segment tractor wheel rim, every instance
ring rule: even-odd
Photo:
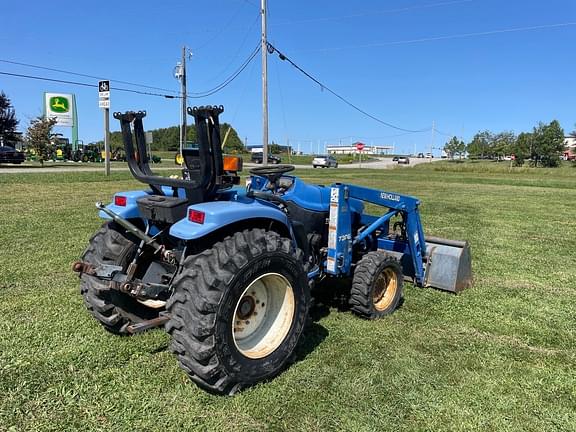
[[[390,268],[385,268],[380,274],[376,280],[375,283],[373,295],[373,303],[376,310],[381,311],[386,310],[392,303],[397,291],[398,281],[396,272]]]
[[[236,304],[232,324],[232,333],[235,346],[242,355],[251,359],[258,359],[268,356],[280,346],[288,334],[294,320],[295,303],[294,292],[290,283],[285,277],[277,273],[268,273],[257,277],[243,292]]]

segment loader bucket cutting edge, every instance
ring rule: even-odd
[[[451,240],[433,237],[426,237],[426,245],[428,253],[428,259],[426,265],[426,277],[424,283],[425,286],[456,293],[472,286],[471,252],[468,242]]]

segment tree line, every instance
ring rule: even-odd
[[[172,127],[162,128],[151,130],[152,134],[152,142],[151,147],[152,151],[179,151],[180,133],[179,126],[170,126]],[[226,135],[228,135],[225,143],[224,152],[231,154],[242,153],[244,150],[244,145],[234,128],[229,123],[222,123],[220,127],[221,138],[224,142]],[[117,131],[110,134],[110,142],[111,148],[123,147],[123,144],[121,132]],[[197,135],[195,125],[187,125],[187,142],[197,143]],[[103,140],[90,144],[95,144],[99,146],[103,146]]]
[[[513,132],[507,131],[496,133],[487,130],[478,132],[468,144],[456,137],[452,137],[444,146],[444,150],[449,158],[461,158],[465,156],[474,159],[488,159],[497,160],[509,157],[513,158],[516,165],[521,166],[528,161],[532,166],[553,167],[559,166],[564,149],[565,133],[558,120],[554,120],[548,124],[540,123],[530,132],[523,132],[517,135]],[[576,130],[571,134],[576,137]]]

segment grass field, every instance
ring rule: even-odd
[[[299,350],[298,361],[277,378],[230,398],[208,395],[189,382],[167,349],[168,337],[161,329],[128,338],[109,335],[87,314],[78,292],[78,281],[69,268],[100,223],[93,202],[109,199],[113,192],[140,187],[127,173],[115,173],[107,180],[98,173],[0,175],[0,431],[67,430],[145,431],[160,430],[389,431],[440,430],[576,431],[576,221],[574,214],[576,195],[576,169],[542,170],[519,169],[509,173],[505,166],[436,163],[407,169],[322,171],[304,170],[297,173],[310,182],[327,183],[337,180],[419,196],[425,232],[434,235],[471,241],[475,287],[457,296],[406,284],[404,305],[390,317],[373,323],[361,320],[346,311],[319,308]]]

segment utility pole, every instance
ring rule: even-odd
[[[182,96],[181,105],[181,111],[182,119],[181,117],[180,155],[184,154],[183,153],[183,149],[186,143],[187,131],[187,115],[186,111],[187,105],[187,87],[186,64],[186,46],[183,46],[182,51],[182,63],[181,86],[181,92]]]
[[[186,111],[187,105],[187,89],[186,66],[186,46],[183,46],[182,51],[182,57],[180,63],[179,61],[174,69],[174,77],[179,80],[181,85],[180,92],[181,101],[180,118],[180,133],[179,154],[182,156],[183,149],[186,143],[187,131],[187,115]]]
[[[263,116],[262,120],[263,124],[263,164],[265,167],[268,163],[268,97],[267,74],[267,22],[266,24],[267,13],[266,0],[261,0],[261,44],[262,66],[262,100],[263,110],[262,112]]]
[[[433,121],[432,126],[431,137],[430,152],[430,156],[431,156],[429,161],[430,163],[432,162],[433,150],[435,135],[435,121]]]

